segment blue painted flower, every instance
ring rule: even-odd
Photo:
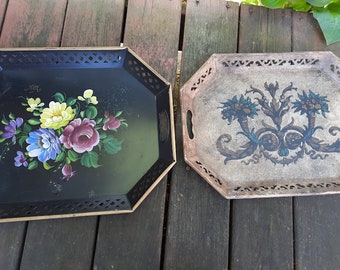
[[[17,150],[17,155],[14,159],[14,165],[17,167],[19,167],[23,165],[25,167],[29,166],[28,165],[28,161],[27,163],[26,158],[23,153],[24,152],[18,151]]]
[[[19,117],[18,117],[14,120],[10,120],[9,124],[5,126],[5,130],[2,135],[2,137],[8,139],[8,138],[12,138],[13,143],[16,139],[16,132],[19,127],[23,124],[23,119]]]
[[[30,132],[29,137],[25,140],[29,144],[26,148],[30,157],[38,157],[39,162],[45,162],[50,159],[55,160],[57,155],[61,152],[61,147],[59,139],[56,135],[54,129],[39,128],[38,130]]]
[[[221,113],[222,113],[222,119],[227,119],[230,125],[233,119],[234,120],[242,121],[246,119],[247,117],[254,118],[257,113],[258,109],[256,108],[257,104],[253,102],[252,101],[249,97],[245,98],[242,94],[239,100],[236,95],[232,99],[226,100],[228,101],[221,103],[224,105],[221,108],[223,109]]]
[[[325,113],[329,111],[327,102],[330,102],[327,100],[327,96],[320,96],[320,94],[316,94],[310,90],[308,95],[304,90],[302,95],[298,94],[299,100],[296,100],[293,104],[293,108],[295,108],[295,112],[300,112],[301,115],[306,114],[309,116],[317,114],[322,113],[323,117],[326,117]]]

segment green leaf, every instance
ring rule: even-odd
[[[97,115],[97,111],[96,107],[92,106],[90,106],[86,109],[85,113],[86,117],[90,119],[94,119]]]
[[[32,129],[30,125],[26,123],[24,123],[23,128],[24,131],[26,132],[30,132]]]
[[[83,154],[81,158],[81,164],[86,167],[89,168],[97,168],[101,166],[98,163],[98,154],[95,152],[88,152],[84,154]]]
[[[13,119],[14,121],[15,117],[13,113],[11,113],[10,112],[9,117],[12,121]]]
[[[27,170],[32,170],[38,167],[38,161],[36,160],[34,160],[29,163],[27,168],[29,169]]]
[[[262,5],[263,5],[268,8],[274,8],[272,9],[279,8],[283,8],[285,4],[286,1],[284,0],[261,0]]]
[[[53,95],[53,96],[57,102],[61,103],[65,101],[65,97],[62,93],[58,92]]]
[[[2,124],[7,125],[9,124],[9,122],[4,116],[3,119],[1,121]]]
[[[259,1],[257,0],[247,0],[240,2],[243,4],[255,5],[259,5]]]
[[[28,120],[28,123],[31,125],[39,125],[40,124],[40,120],[39,120],[35,118],[32,118]]]
[[[118,111],[115,115],[115,117],[119,117],[123,112],[122,111]]]
[[[128,124],[125,122],[121,122],[121,126],[128,127]]]
[[[40,116],[41,113],[38,111],[33,111],[33,115],[36,116]]]
[[[311,7],[311,5],[310,5],[304,1],[298,0],[290,0],[287,6],[287,8],[291,8],[296,11],[305,12],[306,12],[310,11]]]
[[[77,101],[77,99],[75,98],[69,97],[71,98],[68,98],[66,102],[68,106],[73,106]]]
[[[84,111],[80,111],[80,117],[83,118],[85,117],[85,112]]]
[[[331,0],[307,0],[306,2],[313,6],[318,7],[323,7],[331,3],[333,1]]]
[[[120,151],[122,147],[121,148],[122,141],[118,141],[115,137],[111,136],[109,136],[103,140],[103,144],[105,151],[109,154],[114,154]]]
[[[45,170],[49,170],[55,166],[53,166],[49,165],[47,162],[43,162],[43,166]]]
[[[1,137],[0,138],[0,143],[4,142],[6,139],[7,138]]]
[[[78,155],[75,151],[71,150],[68,150],[67,155],[70,160],[70,161],[74,162],[78,160]]]
[[[98,118],[96,121],[97,124],[100,124],[103,120],[103,118]]]
[[[338,3],[332,3],[327,6],[327,8],[317,8],[317,7],[313,9],[313,15],[314,17],[318,22],[321,28],[326,40],[327,45],[329,45],[337,41],[340,41],[340,32],[339,28],[340,24],[340,4]]]
[[[62,162],[65,158],[65,154],[66,153],[62,152],[58,154],[55,160],[55,162]]]
[[[18,141],[19,144],[21,148],[22,147],[27,138],[27,136],[22,136],[24,137],[20,137]]]
[[[107,135],[105,132],[100,134],[100,139],[104,139],[108,136]]]

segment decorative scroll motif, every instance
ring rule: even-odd
[[[271,190],[279,191],[286,190],[296,190],[309,189],[307,190],[314,189],[325,189],[340,188],[340,183],[338,182],[325,183],[321,182],[322,183],[317,183],[297,184],[276,184],[269,186],[262,185],[258,186],[252,186],[242,187],[240,186],[233,189],[234,192],[267,192]]]
[[[330,66],[330,70],[334,73],[340,78],[340,66],[332,64]]]
[[[304,65],[314,65],[318,63],[320,59],[310,58],[298,58],[296,59],[270,59],[248,60],[231,60],[223,61],[222,64],[226,67],[245,67],[260,66],[258,67],[265,66],[283,66]]]
[[[204,83],[205,80],[207,76],[211,75],[212,73],[212,69],[210,66],[198,79],[192,86],[191,89],[191,91],[194,91],[198,88],[200,84]]]
[[[223,134],[217,139],[216,144],[217,150],[225,157],[224,164],[231,160],[241,160],[244,164],[257,163],[263,158],[269,160],[275,164],[287,165],[294,163],[308,155],[311,159],[325,159],[328,155],[327,153],[340,153],[340,141],[338,137],[333,143],[328,143],[324,142],[324,138],[319,139],[316,135],[318,130],[323,130],[324,127],[315,125],[316,118],[321,116],[325,118],[329,110],[327,96],[322,96],[310,90],[307,92],[297,93],[298,98],[294,101],[291,100],[293,96],[291,92],[297,90],[292,83],[279,92],[279,83],[274,84],[265,82],[264,91],[250,86],[251,89],[246,91],[244,95],[251,94],[255,95],[255,103],[250,97],[246,97],[242,94],[240,97],[234,96],[233,98],[221,103],[221,108],[222,119],[227,120],[229,125],[233,122],[237,122],[239,126],[240,130],[237,134],[246,138],[248,142],[241,146],[240,149],[234,150],[228,148],[228,144],[232,139],[231,135],[227,134]],[[283,125],[284,120],[288,120],[286,114],[293,109],[293,113],[299,114],[306,117],[303,126],[296,125],[293,116],[287,125]],[[267,118],[261,121],[262,126],[257,129],[249,127],[249,121],[257,117],[260,109]],[[340,127],[332,126],[328,131],[331,136],[336,136],[340,129]],[[243,160],[249,156],[250,160]]]
[[[80,97],[66,97],[65,93],[55,92],[53,100],[46,105],[38,96],[19,97],[17,102],[25,108],[20,113],[12,111],[2,117],[1,121],[2,125],[0,132],[0,161],[12,159],[12,164],[20,170],[24,168],[28,170],[43,169],[52,173],[60,172],[62,176],[62,181],[67,181],[77,173],[71,167],[78,163],[85,167],[96,169],[100,167],[99,156],[108,155],[113,155],[120,151],[123,143],[116,138],[115,133],[122,127],[128,126],[120,111],[114,113],[107,111],[101,115],[98,111],[98,101],[92,89],[86,89]],[[54,183],[57,190],[60,185]]]
[[[123,51],[74,51],[65,52],[56,50],[46,50],[45,52],[27,51],[19,51],[21,52],[13,51],[1,52],[0,59],[0,65],[3,67],[12,67],[26,65],[46,65],[50,66],[73,65],[98,64],[111,66],[115,64],[119,64],[123,58],[125,52]]]
[[[204,172],[208,177],[209,175],[209,178],[214,180],[215,182],[221,186],[222,186],[222,181],[217,177],[208,169],[207,169],[203,163],[199,161],[195,161],[196,164],[198,165],[202,172]]]

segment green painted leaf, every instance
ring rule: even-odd
[[[62,152],[58,154],[55,160],[55,162],[62,162],[65,158],[65,154],[66,153]]]
[[[327,6],[327,8],[314,8],[313,11],[313,15],[314,17],[318,22],[321,28],[326,40],[327,45],[329,45],[335,42],[340,41],[340,32],[339,28],[340,24],[340,4],[338,3],[332,3]]]
[[[81,158],[81,164],[86,167],[89,168],[97,168],[101,166],[98,163],[98,154],[95,152],[88,152],[84,154],[83,154]]]
[[[272,9],[279,8],[283,8],[285,4],[286,1],[284,0],[261,0],[262,5],[268,8],[274,8]]]
[[[118,111],[115,115],[115,117],[119,117],[123,112],[122,111]]]
[[[18,141],[19,144],[21,148],[22,147],[27,138],[27,136],[22,136],[24,137],[20,137]]]
[[[54,97],[57,102],[61,103],[65,101],[65,97],[62,93],[58,92],[56,93],[55,93],[53,97]]]
[[[13,120],[15,119],[15,115],[12,113],[10,113],[9,116],[10,119]]]
[[[94,119],[97,115],[97,111],[96,107],[92,106],[90,106],[86,109],[85,113],[86,117],[90,119]]]
[[[306,2],[313,6],[318,7],[323,7],[331,3],[333,1],[331,0],[307,0]]]
[[[108,136],[107,135],[105,132],[100,134],[100,139],[104,139]]]
[[[70,161],[74,162],[78,160],[78,155],[75,151],[71,150],[68,150],[67,155],[70,160]]]
[[[9,124],[9,122],[4,116],[3,119],[1,121],[2,124],[7,125]]]
[[[39,125],[40,124],[40,120],[39,120],[35,118],[32,118],[28,120],[28,123],[31,125]]]
[[[34,160],[29,163],[27,168],[29,169],[27,170],[32,170],[38,167],[38,161],[36,160]]]
[[[43,162],[43,166],[45,170],[49,170],[55,166],[53,166],[49,165],[47,162]]]
[[[77,101],[77,99],[75,98],[69,97],[71,98],[68,98],[66,102],[68,106],[73,106]]]
[[[39,117],[41,113],[38,111],[33,111],[33,115]]]
[[[85,112],[84,111],[80,111],[80,117],[83,118],[85,117]]]
[[[1,137],[0,138],[0,143],[4,142],[6,139],[7,138]]]
[[[23,128],[24,131],[26,132],[30,132],[32,129],[30,125],[26,123],[24,123]]]
[[[122,141],[118,141],[115,137],[111,136],[109,136],[103,140],[103,144],[105,151],[109,154],[114,154],[120,151],[122,147],[121,148]]]
[[[100,124],[103,120],[103,118],[98,118],[96,121],[97,124]]]

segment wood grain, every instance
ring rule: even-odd
[[[294,199],[294,221],[295,241],[296,245],[295,249],[296,267],[297,270],[306,269],[318,269],[322,270],[331,269],[337,269],[340,264],[339,248],[340,246],[340,214],[338,210],[340,206],[340,199],[339,195],[333,195],[331,196],[323,196],[299,197]],[[312,14],[294,13],[293,42],[293,50],[300,51],[331,50],[340,57],[340,41],[330,46],[326,45],[322,32]]]
[[[274,198],[271,199],[234,200],[232,203],[231,231],[231,257],[230,265],[232,269],[293,269],[293,241],[292,198]],[[243,5],[241,9],[239,41],[239,53],[266,52],[289,52],[291,48],[291,12],[287,10],[271,10],[259,7]]]
[[[124,39],[123,41],[125,46],[128,46],[157,71],[167,80],[171,83],[175,83],[175,78],[177,58],[179,31],[180,29],[181,0],[162,0],[164,1],[150,0],[143,1],[135,0],[129,0]]]
[[[94,269],[159,269],[161,264],[161,256],[166,193],[167,189],[167,178],[162,180],[137,209],[134,213],[127,215],[104,216],[100,218],[97,246],[94,263]],[[127,15],[127,19],[124,37],[124,45],[128,46],[133,50],[169,81],[174,83],[175,77],[179,31],[180,5],[180,0],[164,1],[156,1],[152,0],[142,1],[133,0],[128,2]]]
[[[65,13],[67,0],[52,0],[48,1],[42,0],[12,0],[14,1],[9,1],[7,9],[6,15],[0,39],[0,46],[5,47],[28,47],[51,46],[59,46]]]
[[[15,223],[4,223],[0,224],[0,269],[13,270],[19,268],[20,263],[23,244],[25,240],[26,226],[26,222],[17,222]]]
[[[183,141],[181,128],[180,114],[177,114],[176,130],[177,152],[178,159],[172,173],[165,252],[164,261],[164,269],[227,269],[228,265],[229,227],[229,201],[223,198],[206,182],[183,161]],[[227,6],[223,1],[196,1],[187,1],[183,46],[182,81],[186,81],[213,52],[236,52],[237,46],[237,35],[238,5],[231,4]]]
[[[123,19],[125,0],[99,0],[101,1],[93,0],[69,0],[67,8],[67,12],[65,20],[63,36],[62,37],[62,46],[119,46],[120,42]],[[80,21],[79,18],[83,18]]]
[[[7,0],[2,0],[0,3],[0,31],[2,26],[3,23],[6,10],[8,2]]]

